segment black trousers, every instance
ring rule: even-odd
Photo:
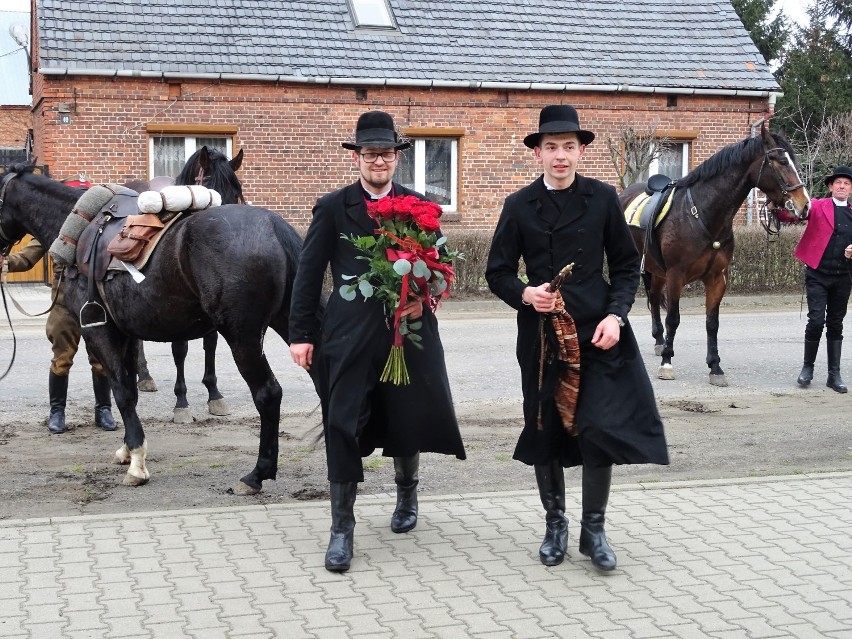
[[[827,275],[807,267],[805,280],[808,309],[808,319],[805,332],[805,339],[809,341],[819,341],[825,327],[827,341],[842,340],[843,324],[852,287],[852,275],[848,272],[837,275]]]

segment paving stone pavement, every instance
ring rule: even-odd
[[[0,637],[28,639],[85,638],[400,638],[584,638],[743,637],[852,638],[852,472],[752,479],[616,486],[610,499],[608,536],[619,557],[619,569],[600,575],[577,550],[577,489],[569,490],[567,508],[572,519],[569,557],[557,568],[542,567],[536,554],[544,526],[537,494],[527,491],[422,498],[418,526],[408,534],[392,534],[388,525],[394,502],[391,496],[360,497],[356,503],[355,559],[348,574],[331,574],[322,567],[330,520],[327,504],[318,502],[250,507],[3,521],[0,531]]]

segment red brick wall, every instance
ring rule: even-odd
[[[23,149],[26,143],[27,133],[31,126],[31,111],[29,106],[0,106],[0,147]]]
[[[356,88],[341,86],[280,85],[256,83],[222,83],[197,80],[181,82],[179,99],[169,98],[169,82],[75,77],[60,79],[36,76],[34,86],[38,107],[34,116],[35,150],[40,163],[48,163],[55,177],[85,172],[94,182],[120,182],[147,175],[147,124],[230,125],[237,127],[237,147],[246,150],[241,175],[246,195],[252,202],[281,212],[292,223],[305,226],[317,196],[355,180],[356,174],[348,153],[339,143],[350,138],[359,113],[377,107],[393,114],[399,127],[464,129],[460,152],[460,202],[458,227],[492,229],[505,196],[539,175],[532,152],[522,145],[523,136],[536,129],[539,109],[546,104],[563,101],[577,106],[583,127],[596,132],[599,138],[588,148],[579,172],[618,184],[606,150],[605,138],[627,122],[640,127],[655,120],[660,131],[691,131],[696,135],[692,150],[692,167],[726,144],[747,137],[751,123],[760,118],[767,101],[758,98],[678,96],[678,107],[666,107],[666,95],[480,91],[366,87],[366,99],[358,99]],[[71,124],[59,124],[59,104],[70,108]]]

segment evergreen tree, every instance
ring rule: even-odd
[[[778,58],[786,45],[789,23],[782,11],[772,20],[770,16],[779,0],[732,0],[733,7],[760,52],[768,63]],[[848,0],[836,0],[841,3]]]

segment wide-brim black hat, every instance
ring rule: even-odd
[[[839,166],[834,169],[831,175],[824,177],[824,184],[828,185],[832,182],[838,177],[845,177],[852,180],[852,168],[845,166]]]
[[[595,136],[593,132],[581,129],[577,112],[574,108],[568,105],[551,105],[541,109],[539,120],[539,130],[526,136],[523,143],[530,149],[539,146],[541,134],[576,133],[582,145],[588,145],[594,140]]]
[[[370,111],[361,115],[356,123],[355,143],[343,142],[341,147],[358,152],[362,148],[391,148],[398,150],[409,148],[412,143],[405,141],[401,141],[396,131],[393,119],[389,114],[381,111]]]

